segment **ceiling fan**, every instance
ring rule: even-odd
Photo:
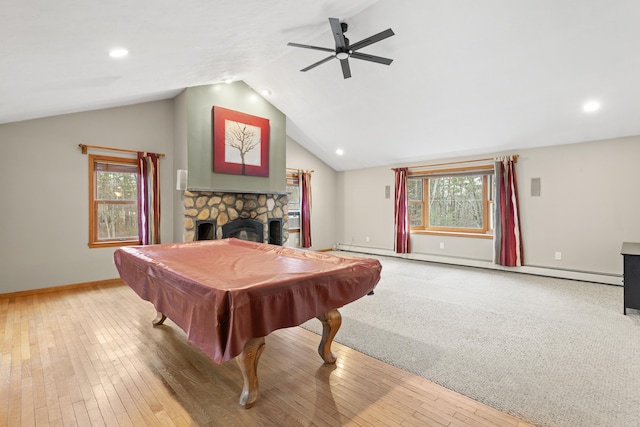
[[[344,35],[348,29],[348,24],[335,18],[328,18],[335,41],[335,49],[314,46],[295,43],[288,43],[288,46],[292,46],[329,52],[333,54],[299,71],[305,72],[322,64],[332,59],[336,58],[340,61],[344,78],[346,79],[352,77],[348,60],[350,58],[390,65],[393,60],[377,56],[356,52],[360,49],[387,38],[395,34],[390,28],[351,45],[348,39]]]

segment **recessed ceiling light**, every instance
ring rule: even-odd
[[[222,82],[226,84],[229,84],[233,82],[233,78],[229,77],[227,77],[222,79]]]
[[[129,52],[128,51],[127,49],[121,48],[114,48],[116,49],[112,49],[109,53],[110,57],[115,58],[121,58],[127,56]]]
[[[343,155],[344,153],[343,149],[337,149],[336,152],[337,155]]]
[[[265,96],[269,96],[271,95],[271,91],[267,89],[262,89],[261,92],[261,94]]]
[[[583,111],[588,112],[594,112],[600,109],[601,105],[598,101],[589,101],[583,105]]]

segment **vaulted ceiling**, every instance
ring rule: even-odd
[[[187,87],[221,82],[225,78],[241,79],[257,90],[270,89],[268,100],[287,116],[287,134],[337,171],[610,138],[640,134],[640,56],[637,52],[640,38],[640,2],[621,0],[451,0],[327,0],[213,0],[153,0],[94,2],[24,0],[4,3],[0,12],[0,123],[170,98]],[[350,59],[352,77],[344,80],[339,61],[333,59],[305,73],[299,70],[328,56],[326,52],[287,46],[287,41],[334,48],[328,17],[348,22],[351,44],[390,27],[396,35],[364,48],[360,52],[394,59],[390,66]],[[129,56],[115,60],[107,53],[116,46],[129,49]],[[601,102],[600,110],[586,114],[581,108],[589,99]]]

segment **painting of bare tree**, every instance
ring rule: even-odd
[[[213,138],[213,172],[239,175],[269,177],[269,120],[244,113],[213,106],[212,110]]]
[[[260,166],[260,147],[261,143],[260,130],[258,127],[234,121],[225,120],[225,161],[229,163],[240,163],[242,167],[241,175],[246,175],[246,165],[251,165]]]

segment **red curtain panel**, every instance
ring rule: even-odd
[[[301,225],[300,223],[301,228],[300,233],[301,241],[300,243],[302,248],[308,248],[312,246],[311,237],[311,223],[310,219],[311,213],[311,172],[301,170],[299,173],[299,177],[301,189]]]
[[[395,231],[394,248],[396,253],[409,253],[410,239],[410,225],[408,207],[408,168],[396,168],[395,170]]]
[[[494,248],[494,263],[505,266],[523,266],[523,251],[521,237],[519,210],[515,162],[512,156],[496,158],[495,165],[496,196],[495,205]]]
[[[160,201],[159,182],[158,155],[154,153],[138,152],[139,182],[138,188],[139,236],[142,245],[155,244],[160,243]]]

